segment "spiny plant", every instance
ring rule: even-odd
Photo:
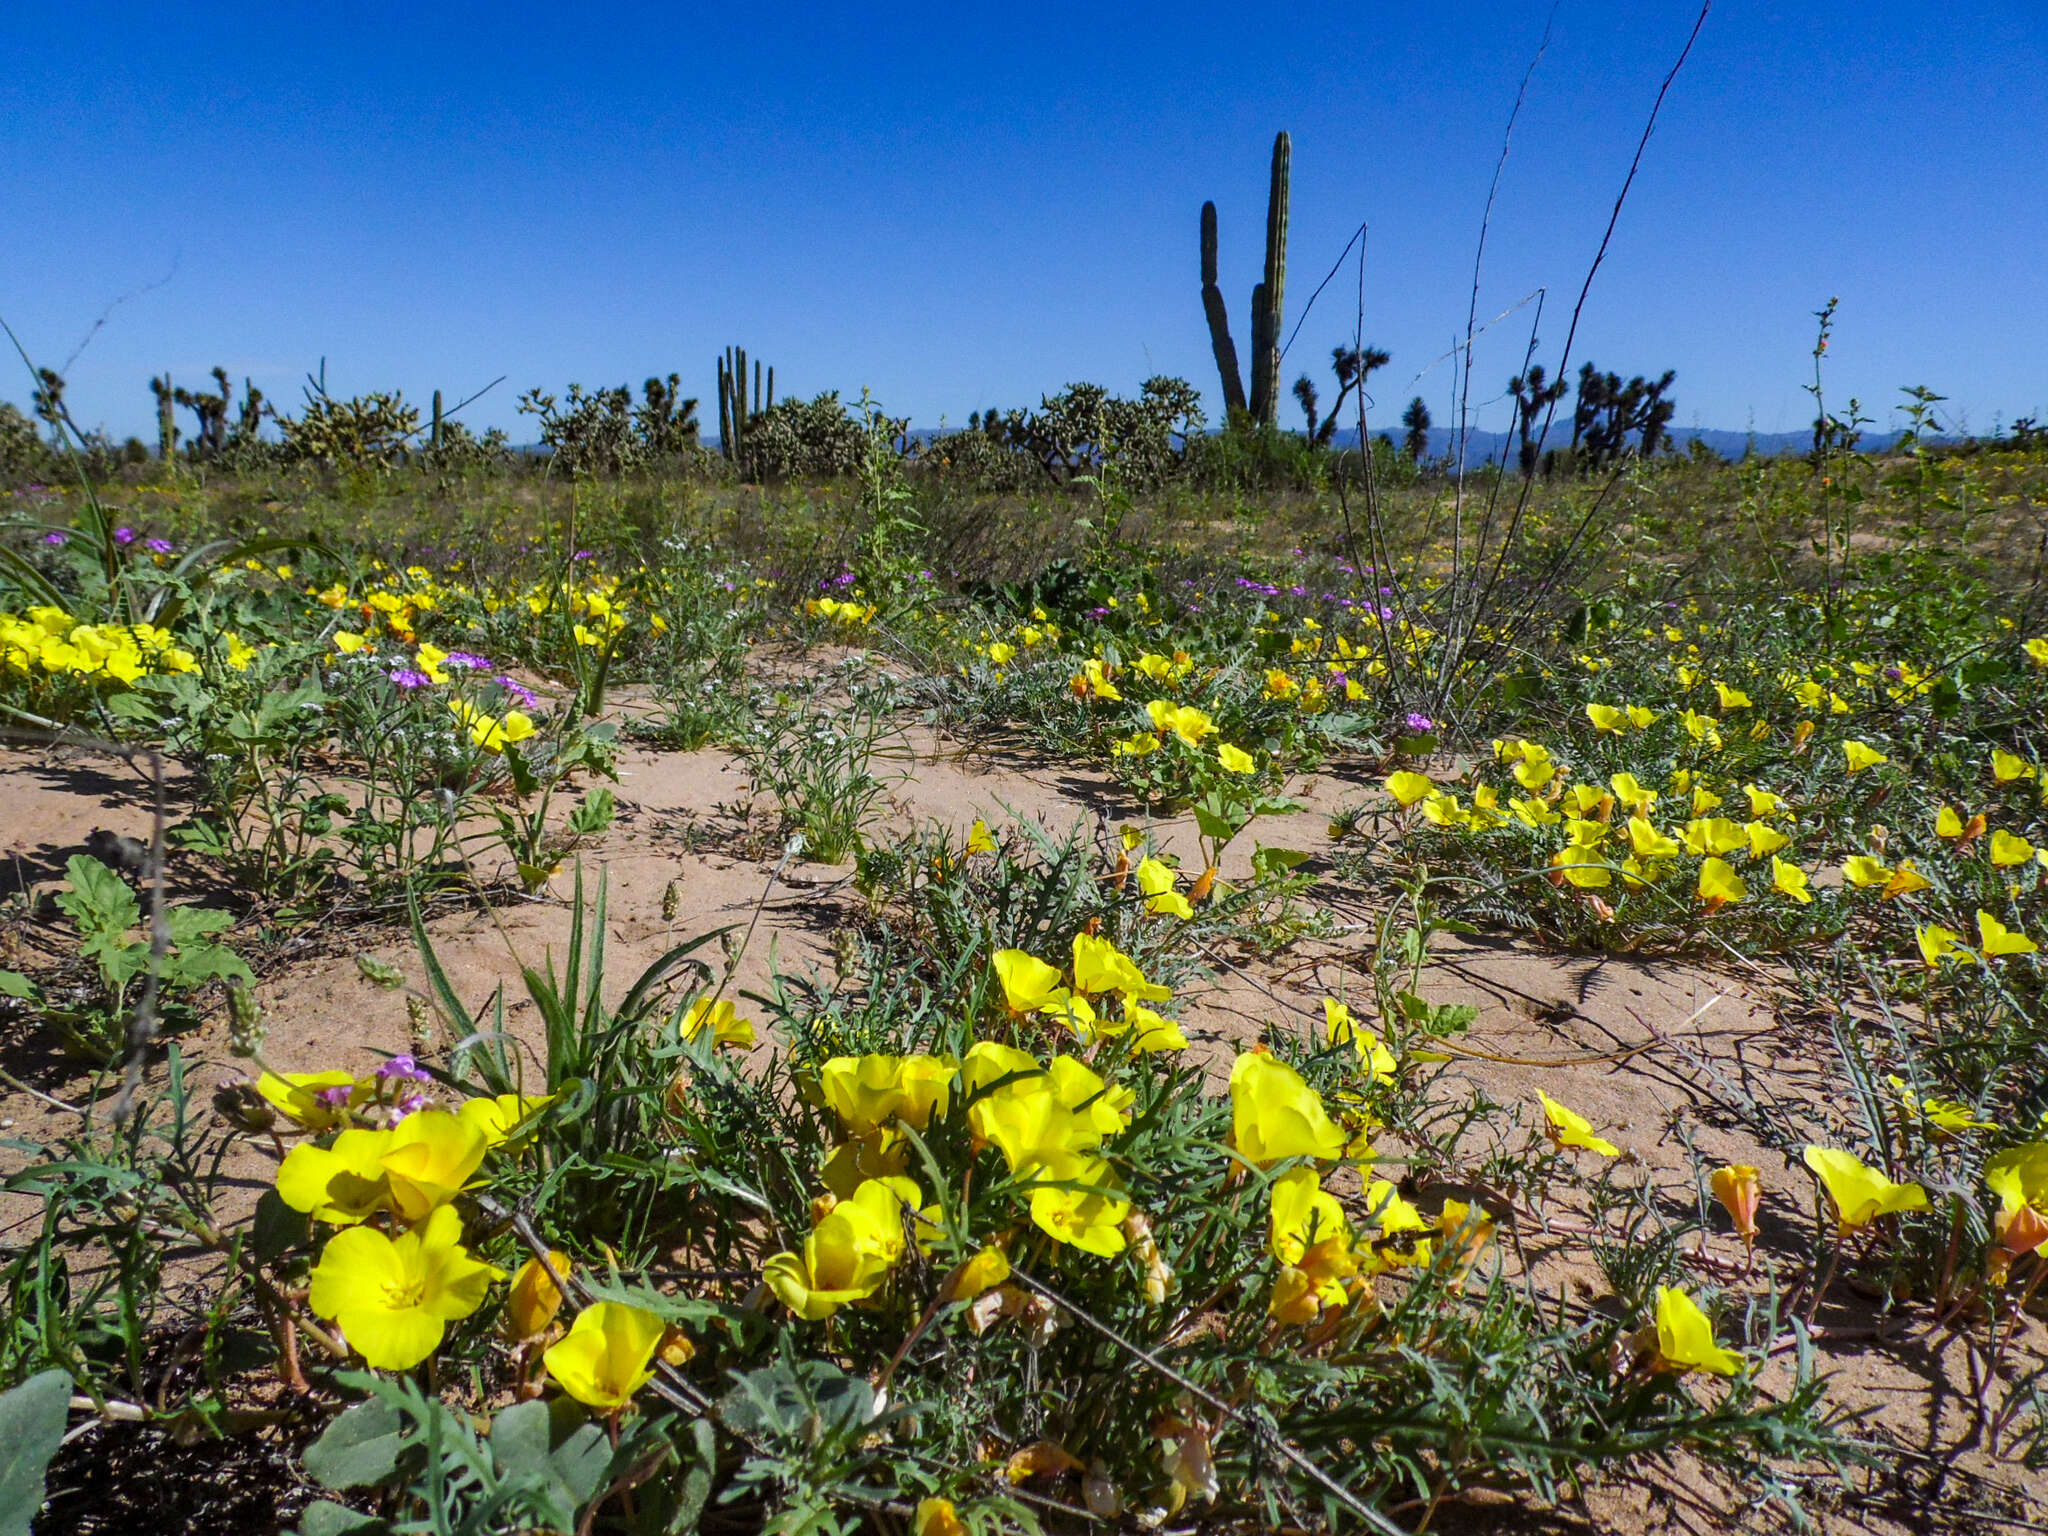
[[[1254,287],[1251,300],[1251,388],[1247,396],[1234,341],[1229,331],[1228,312],[1218,281],[1218,220],[1214,202],[1204,202],[1200,220],[1201,270],[1203,304],[1227,410],[1269,428],[1277,423],[1278,413],[1291,168],[1291,138],[1285,130],[1275,137],[1272,154],[1262,281]]]

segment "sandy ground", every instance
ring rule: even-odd
[[[1433,1000],[1474,1002],[1481,1012],[1446,1071],[1532,1116],[1538,1085],[1578,1109],[1625,1150],[1615,1178],[1645,1184],[1674,1216],[1698,1210],[1700,1170],[1725,1161],[1756,1164],[1766,1187],[1764,1231],[1752,1277],[1800,1275],[1815,1219],[1811,1181],[1787,1150],[1758,1136],[1762,1120],[1730,1108],[1748,1098],[1806,1137],[1836,1125],[1825,1033],[1783,1013],[1768,976],[1637,957],[1550,954],[1483,934],[1442,943],[1424,989]],[[724,752],[660,753],[630,748],[621,755],[618,822],[582,859],[608,882],[608,984],[618,991],[672,944],[708,928],[759,921],[736,975],[738,990],[761,990],[775,971],[830,977],[833,936],[860,908],[846,868],[777,865],[780,851],[758,823],[737,818],[746,776]],[[1837,1283],[1820,1317],[1819,1360],[1840,1407],[1863,1416],[1862,1433],[1884,1447],[1884,1486],[1813,1487],[1823,1530],[1888,1532],[2022,1528],[2041,1512],[2041,1485],[1969,1441],[1977,1390],[1969,1351],[1956,1339],[1927,1340],[1927,1317],[1910,1311],[1892,1338],[1871,1339],[1872,1301]],[[49,926],[32,912],[95,827],[146,838],[151,822],[148,785],[127,767],[42,751],[4,751],[0,764],[0,966],[31,968],[51,952]],[[392,925],[315,932],[260,977],[269,1062],[283,1069],[364,1068],[412,1045],[405,994],[370,983],[356,958],[366,953],[425,985],[410,934]],[[887,812],[894,825],[1036,822],[1051,830],[1146,821],[1143,812],[1101,774],[1016,753],[976,751],[915,731]],[[1218,960],[1208,980],[1182,996],[1195,1048],[1219,1064],[1272,1019],[1320,1022],[1323,996],[1370,997],[1368,907],[1326,882],[1316,890],[1346,928],[1266,962]],[[517,966],[560,954],[567,934],[566,876],[542,900],[434,916],[429,934],[454,988],[476,1008],[503,986],[514,1035],[535,1034]],[[1741,1511],[1711,1481],[1678,1464],[1652,1488],[1591,1489],[1579,1505],[1550,1512],[1491,1506],[1446,1511],[1448,1529],[1636,1531],[1781,1528],[1782,1514]],[[1305,850],[1328,872],[1330,811],[1360,797],[1363,780],[1332,770],[1290,786],[1306,810],[1259,823],[1258,841]],[[1592,1298],[1598,1277],[1566,1210],[1521,1232],[1523,1254],[1540,1287]],[[18,1022],[6,1028],[0,1056],[16,1079],[57,1099],[84,1096],[90,1083]],[[0,1095],[0,1135],[39,1139],[62,1134],[74,1117],[30,1092]],[[206,1088],[236,1076],[218,1019],[182,1042]],[[1715,1212],[1702,1264],[1727,1277],[1741,1271],[1744,1253]],[[229,1170],[248,1200],[267,1183],[271,1154],[243,1140]],[[1191,823],[1155,824],[1167,848],[1198,866]],[[2048,1329],[2032,1320],[2007,1362],[2048,1352]],[[0,1227],[12,1234],[37,1213],[17,1196],[0,1205]],[[1767,1386],[1790,1382],[1789,1353],[1766,1367]],[[1223,873],[1241,875],[1250,837]],[[20,1154],[0,1148],[0,1173],[19,1165]],[[672,884],[677,917],[661,917]]]

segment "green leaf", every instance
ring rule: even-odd
[[[1212,810],[1203,805],[1197,805],[1192,809],[1200,834],[1209,839],[1221,842],[1227,842],[1234,837],[1240,826],[1229,817]]]
[[[322,1500],[308,1506],[301,1518],[297,1536],[386,1536],[390,1528],[384,1520],[368,1515],[331,1501]]]
[[[70,1375],[61,1369],[42,1372],[0,1396],[0,1536],[30,1536],[32,1523],[45,1498],[45,1474],[64,1436],[73,1387]]]
[[[597,835],[609,828],[614,818],[616,805],[614,792],[608,788],[599,788],[590,794],[568,818],[567,828],[570,833],[579,836]]]
[[[1251,861],[1255,875],[1263,879],[1277,878],[1307,861],[1310,857],[1309,853],[1284,848],[1260,846],[1256,848]]]
[[[310,1217],[287,1206],[274,1188],[265,1191],[256,1204],[251,1231],[251,1254],[259,1263],[271,1263],[310,1239]]]
[[[33,999],[37,994],[34,984],[26,977],[19,973],[0,969],[0,996],[5,996],[24,999]]]
[[[406,1443],[400,1409],[380,1398],[370,1398],[345,1410],[303,1454],[305,1471],[323,1486],[333,1491],[377,1485],[390,1478],[397,1469],[399,1457]]]
[[[122,934],[140,922],[140,905],[134,892],[115,872],[89,855],[79,853],[68,860],[66,868],[71,889],[57,895],[56,902],[87,933]]]
[[[366,980],[383,989],[392,990],[403,987],[405,979],[403,971],[397,966],[366,953],[359,953],[356,958],[358,970]]]
[[[560,1526],[573,1526],[580,1511],[607,1484],[613,1453],[604,1429],[564,1398],[551,1404],[537,1400],[518,1404],[497,1415],[490,1432],[490,1447],[497,1464],[511,1475],[538,1479]]]

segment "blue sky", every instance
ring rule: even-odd
[[[467,418],[529,440],[517,393],[681,371],[689,394],[712,395],[714,355],[729,341],[776,365],[781,391],[861,390],[926,426],[1089,379],[1128,391],[1153,372],[1183,374],[1217,398],[1198,290],[1197,216],[1205,197],[1220,205],[1224,286],[1241,350],[1260,260],[1269,142],[1282,126],[1295,140],[1288,326],[1361,219],[1370,221],[1365,334],[1395,356],[1374,382],[1383,424],[1420,392],[1442,423],[1452,408],[1448,351],[1464,323],[1479,221],[1508,109],[1546,22],[1541,6],[732,6],[388,5],[0,6],[0,311],[41,361],[60,364],[119,299],[70,372],[75,414],[120,433],[148,431],[152,372],[198,383],[216,361],[288,405],[324,355],[331,390],[462,394],[509,375]],[[1811,311],[1842,297],[1828,388],[1887,421],[1901,385],[1932,385],[1971,428],[2048,410],[2048,205],[2038,186],[2048,95],[2048,13],[2034,0],[1843,4],[1820,0],[1719,0],[1667,107],[1583,321],[1575,356],[1624,373],[1677,369],[1678,426],[1788,431],[1810,421]],[[1514,138],[1481,282],[1482,318],[1549,286],[1539,356],[1552,358],[1654,93],[1694,18],[1688,3],[1563,0]],[[1504,425],[1500,386],[1521,362],[1530,309],[1482,338],[1472,396],[1481,426]],[[1328,347],[1350,336],[1357,285],[1349,272],[1327,291],[1286,365],[1327,376]]]

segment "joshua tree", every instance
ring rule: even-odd
[[[1339,393],[1326,418],[1318,418],[1318,393],[1309,375],[1303,374],[1292,388],[1306,415],[1310,440],[1322,447],[1331,443],[1342,416],[1345,399],[1355,387],[1362,396],[1369,374],[1390,362],[1390,354],[1383,349],[1368,347],[1362,350],[1339,345],[1332,349],[1332,368],[1339,384]]]
[[[1247,412],[1255,424],[1277,425],[1291,160],[1291,139],[1284,130],[1276,136],[1272,153],[1263,282],[1255,286],[1252,297],[1251,388],[1248,402],[1240,373],[1236,347],[1229,331],[1227,310],[1217,279],[1217,216],[1214,202],[1204,203],[1201,215],[1201,267],[1203,302],[1227,409],[1233,414]]]
[[[1569,387],[1564,378],[1546,382],[1546,371],[1543,365],[1535,364],[1524,374],[1512,378],[1507,386],[1516,403],[1520,471],[1525,478],[1534,477],[1538,462],[1536,423],[1548,409],[1564,397]]]
[[[1431,419],[1429,411],[1422,397],[1418,396],[1411,400],[1401,419],[1406,432],[1403,445],[1404,451],[1411,461],[1418,463],[1428,456]]]
[[[1676,376],[1670,369],[1653,382],[1637,375],[1624,384],[1616,373],[1602,373],[1589,361],[1580,370],[1573,420],[1572,450],[1574,461],[1594,469],[1617,460],[1630,449],[1633,435],[1635,451],[1646,457],[1653,455],[1664,443],[1676,403],[1666,396]]]

